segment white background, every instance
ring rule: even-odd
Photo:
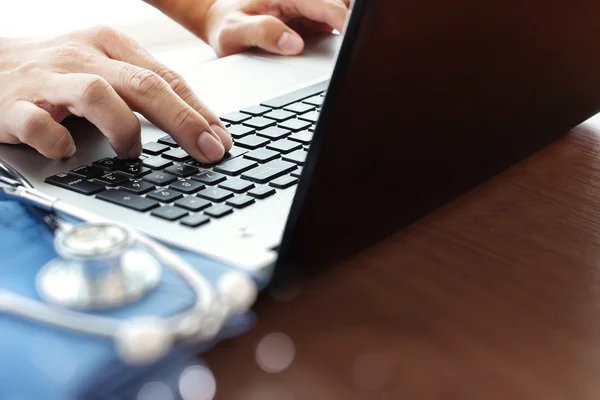
[[[200,40],[157,10],[141,0],[0,0],[0,37],[20,37],[56,35],[74,30],[83,29],[97,25],[112,25],[120,28],[132,35],[158,56],[176,60],[179,50],[186,48],[198,48],[193,57],[209,60],[215,57],[213,51]]]

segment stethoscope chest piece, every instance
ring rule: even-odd
[[[65,231],[59,231],[55,238],[55,247],[60,256],[46,264],[39,272],[36,279],[38,293],[47,302],[73,309],[86,310],[118,307],[138,300],[159,284],[161,277],[161,264],[147,252],[134,246],[134,241],[129,231],[115,224],[95,224],[81,224]]]

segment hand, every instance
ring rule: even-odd
[[[350,0],[216,0],[204,14],[204,23],[199,33],[202,38],[210,44],[219,56],[224,56],[240,52],[248,48],[256,47],[273,53],[285,55],[298,55],[304,50],[304,42],[300,34],[320,32],[326,32],[330,33],[335,29],[341,32],[343,28],[347,17]]]
[[[206,163],[217,162],[232,145],[231,136],[217,116],[198,99],[182,77],[154,59],[143,46],[124,34],[109,28],[103,27],[70,34],[44,41],[21,40],[0,40],[0,143],[26,143],[47,157],[57,159],[73,156],[76,149],[68,130],[59,123],[70,114],[88,119],[106,136],[119,157],[130,159],[139,157],[142,151],[140,122],[134,111],[142,114],[160,129],[169,133],[193,158]]]

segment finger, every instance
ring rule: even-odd
[[[289,0],[281,4],[284,15],[292,16],[303,16],[314,21],[325,23],[337,30],[341,32],[343,30],[348,13],[348,6],[341,0]]]
[[[257,47],[272,53],[287,55],[298,55],[304,50],[304,42],[300,35],[293,30],[280,20],[275,17],[267,15],[241,15],[233,24],[230,28],[222,32],[224,42],[238,43],[245,47]]]
[[[76,150],[75,145],[70,134],[66,128],[53,119],[51,115],[46,111],[31,103],[26,101],[18,101],[11,107],[10,114],[11,118],[7,119],[7,133],[14,137],[18,138],[20,142],[28,145],[35,149],[46,157],[57,160],[72,156]]]
[[[14,128],[10,127],[13,126],[8,124],[15,120],[11,118],[0,118],[0,143],[13,144],[18,144],[22,142],[12,133],[16,132]],[[10,115],[13,113],[12,109],[14,105],[14,101],[10,103],[3,103],[0,107],[0,115]]]
[[[294,19],[287,22],[288,26],[298,33],[302,36],[307,34],[318,33],[332,33],[333,29],[332,27],[325,23],[310,20],[303,17],[299,17]]]
[[[121,61],[152,71],[168,83],[171,88],[178,96],[203,117],[210,125],[217,138],[223,145],[226,151],[232,147],[232,138],[225,125],[215,113],[199,99],[192,89],[181,75],[170,69],[153,57],[147,49],[133,38],[113,30],[107,30],[97,36],[98,43],[110,58]]]
[[[139,157],[142,151],[140,122],[127,104],[117,93],[106,80],[97,75],[75,73],[71,74],[58,74],[50,78],[42,94],[49,103],[66,107],[73,114],[85,118],[93,124],[104,134],[119,157],[126,159],[133,159]]]
[[[170,133],[191,157],[205,163],[213,163],[219,161],[223,156],[225,152],[224,146],[216,133],[205,118],[179,97],[163,79],[153,72],[124,62],[107,59],[101,59],[96,62],[94,69],[97,73],[105,78],[132,109],[141,113],[160,129]]]

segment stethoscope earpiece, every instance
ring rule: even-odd
[[[169,352],[174,344],[173,334],[168,328],[163,320],[156,318],[136,318],[122,322],[115,334],[115,342],[116,350],[121,360],[130,365],[147,365],[152,363],[161,358]]]
[[[219,279],[217,287],[220,295],[225,298],[225,301],[229,306],[231,310],[231,314],[240,314],[248,310],[254,303],[256,301],[257,293],[256,287],[254,281],[246,274],[239,272],[228,272]]]

